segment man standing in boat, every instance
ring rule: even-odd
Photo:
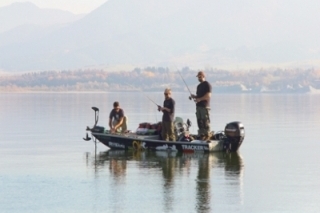
[[[205,80],[205,75],[203,71],[199,71],[197,75],[198,79],[200,83],[197,87],[196,95],[192,94],[191,93],[191,98],[193,98],[196,103],[196,112],[197,122],[199,130],[198,131],[198,135],[204,140],[208,140],[210,137],[210,116],[209,112],[210,108],[210,100],[212,91],[212,87],[210,83]]]
[[[164,99],[163,107],[159,106],[158,107],[158,111],[162,111],[163,112],[162,123],[162,129],[161,136],[162,134],[162,139],[168,141],[176,141],[176,139],[174,129],[174,122],[175,102],[173,98],[171,96],[171,90],[170,88],[166,88],[164,91],[165,101]]]
[[[120,108],[119,101],[118,103],[117,101],[113,103],[113,108],[110,113],[109,118],[109,123],[110,131],[113,133],[117,132],[121,132],[123,133],[127,131],[127,118],[124,114],[124,113],[123,109]]]

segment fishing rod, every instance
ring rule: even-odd
[[[193,99],[194,101],[194,98],[192,98],[192,94],[189,88],[181,74],[179,70],[178,71],[178,72],[180,76],[188,90],[190,94],[189,99],[189,100]]]
[[[139,87],[138,90],[143,93],[144,96],[158,107],[162,107],[159,105],[148,96],[146,95],[144,91],[142,91]],[[133,87],[133,86],[127,83],[126,83],[128,86]]]
[[[145,95],[149,100],[157,106],[160,107],[160,105],[159,105],[150,98],[148,97],[150,96]]]
[[[144,93],[145,97],[146,97],[153,103],[158,107],[158,111],[160,111],[161,106],[159,105],[150,98],[148,97],[150,96],[148,96],[145,94]],[[142,92],[143,94],[143,91]],[[156,118],[156,120],[157,120],[157,119]]]
[[[156,105],[158,108],[157,110],[160,111],[161,106],[159,105],[154,101],[147,95],[143,92],[145,91],[143,91],[140,89],[139,89],[143,94],[146,98]],[[156,122],[158,122],[157,115],[156,116]]]

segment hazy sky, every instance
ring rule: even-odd
[[[0,0],[0,7],[6,6],[11,4],[15,2],[31,2],[38,6],[38,7],[43,8],[59,9],[66,10],[72,12],[76,14],[83,13],[88,13],[97,8],[101,5],[107,1],[108,0]]]

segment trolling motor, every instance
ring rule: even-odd
[[[99,117],[99,109],[96,107],[92,107],[92,108],[95,112],[95,123],[93,129],[95,127],[98,121]]]
[[[95,112],[95,123],[93,127],[91,129],[88,125],[86,129],[88,131],[90,131],[94,130],[94,129],[96,126],[98,122],[99,118],[99,109],[96,107],[92,107],[92,108]],[[88,133],[86,133],[86,138],[82,138],[86,141],[92,140],[91,139],[88,135]]]
[[[95,123],[93,127],[91,128],[90,129],[87,125],[87,129],[85,130],[90,131],[95,128],[98,122],[99,116],[99,109],[96,107],[92,107],[92,108],[95,112]]]

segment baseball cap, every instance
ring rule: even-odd
[[[196,77],[200,76],[200,75],[204,77],[205,77],[205,75],[203,71],[199,71]]]

